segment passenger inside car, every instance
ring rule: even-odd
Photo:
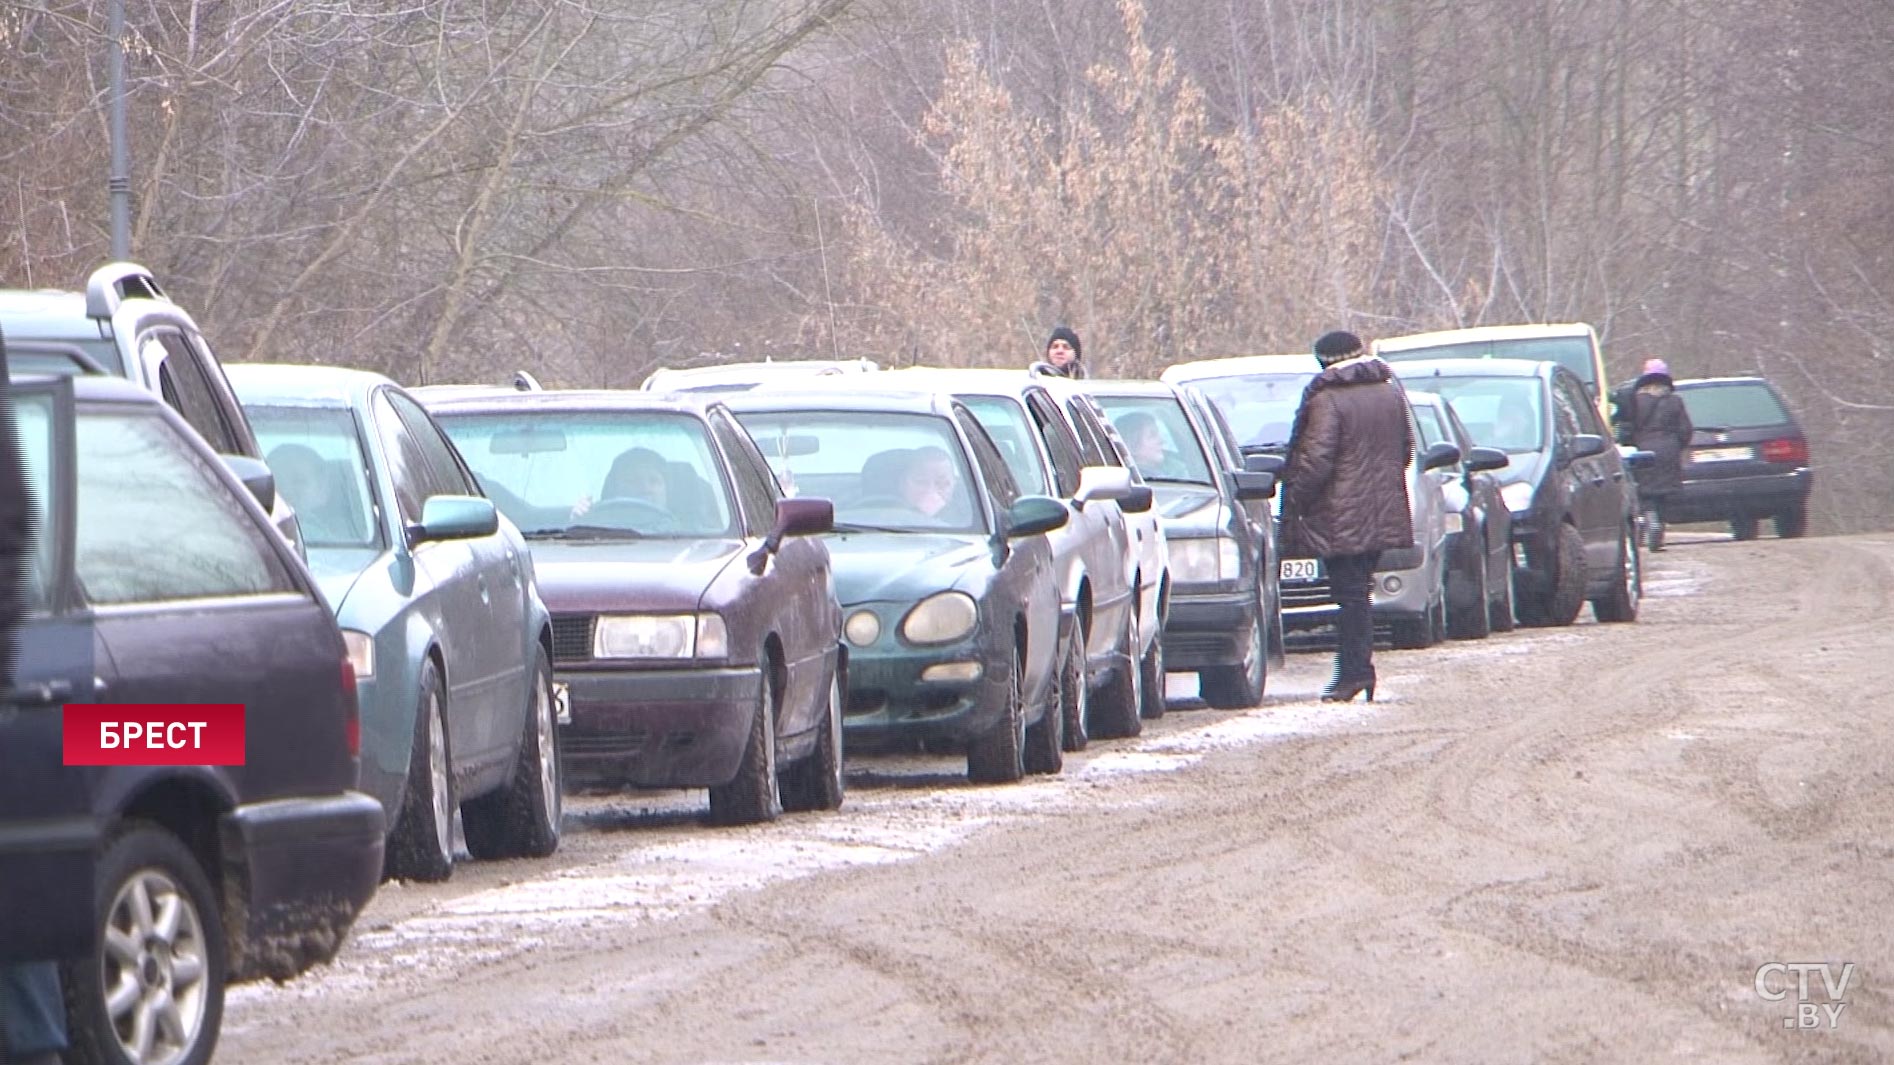
[[[283,494],[297,513],[304,540],[312,544],[356,543],[363,539],[365,532],[346,490],[340,487],[344,482],[341,475],[312,448],[302,444],[286,443],[273,448],[267,462]]]
[[[945,451],[936,447],[924,447],[911,452],[900,483],[902,499],[909,505],[930,518],[940,516],[956,501],[958,480],[954,464]]]
[[[1116,424],[1125,440],[1140,471],[1145,477],[1176,478],[1184,474],[1155,417],[1142,411],[1134,411],[1119,418]]]

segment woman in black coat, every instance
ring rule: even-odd
[[[1666,362],[1655,358],[1647,361],[1629,399],[1628,410],[1623,411],[1630,444],[1653,454],[1656,460],[1637,472],[1636,480],[1646,521],[1647,543],[1651,551],[1661,550],[1664,503],[1682,487],[1683,469],[1694,428],[1682,398],[1677,394]]]

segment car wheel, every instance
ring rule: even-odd
[[[1025,771],[1024,760],[1025,735],[1024,716],[1024,657],[1016,653],[1009,680],[1007,704],[1001,717],[987,733],[972,739],[968,746],[967,756],[969,780],[975,783],[1013,783],[1022,779]]]
[[[1569,625],[1577,620],[1581,606],[1585,606],[1585,541],[1575,528],[1560,521],[1558,533],[1553,534],[1553,557],[1548,577],[1550,586],[1543,597],[1532,597],[1518,619],[1530,625]]]
[[[1758,519],[1751,517],[1742,517],[1731,520],[1732,535],[1736,541],[1750,541],[1756,539],[1758,535]]]
[[[1154,639],[1139,664],[1142,677],[1142,698],[1140,706],[1141,716],[1147,720],[1155,720],[1163,717],[1167,709],[1166,676],[1164,665],[1162,634]]]
[[[1267,679],[1267,659],[1263,617],[1259,614],[1252,619],[1251,636],[1244,660],[1241,664],[1206,668],[1199,671],[1200,693],[1206,704],[1215,709],[1246,709],[1260,705]]]
[[[1601,623],[1627,623],[1636,621],[1641,597],[1641,558],[1635,526],[1630,526],[1621,534],[1619,549],[1619,579],[1609,595],[1591,600],[1595,618]]]
[[[1448,634],[1455,639],[1466,640],[1487,638],[1491,632],[1491,621],[1489,611],[1490,588],[1485,554],[1482,550],[1477,555],[1473,578],[1476,589],[1463,607],[1455,608],[1449,605]]]
[[[70,1020],[71,1061],[123,1064],[203,1065],[210,1060],[219,1034],[224,1003],[227,950],[218,899],[198,858],[168,831],[143,825],[129,828],[107,845],[98,867],[99,899],[105,904],[95,919],[100,933],[94,956],[62,965],[62,979]]]
[[[416,715],[416,727],[402,807],[394,830],[387,841],[383,877],[428,882],[446,881],[453,871],[453,815],[457,805],[450,766],[451,750],[445,724],[445,688],[433,658],[425,658],[420,678],[420,700]]]
[[[843,723],[846,687],[840,653],[829,684],[825,716],[814,752],[785,770],[782,779],[782,806],[789,811],[827,811],[840,809],[844,799]]]
[[[1113,670],[1112,679],[1092,706],[1097,719],[1094,730],[1102,738],[1128,738],[1140,735],[1142,728],[1141,705],[1142,676],[1137,653],[1135,620],[1127,614],[1127,621],[1119,643],[1119,663]]]
[[[1065,746],[1065,719],[1063,692],[1055,690],[1048,694],[1049,705],[1044,708],[1038,721],[1028,726],[1026,731],[1023,764],[1026,772],[1032,774],[1055,774],[1062,771]]]
[[[562,769],[556,737],[553,704],[553,675],[546,649],[536,646],[535,668],[523,730],[512,776],[504,790],[469,801],[463,808],[463,825],[469,852],[477,858],[546,857],[558,848],[562,817]]]
[[[1445,626],[1439,618],[1445,603],[1445,579],[1443,570],[1433,594],[1419,618],[1401,618],[1390,623],[1391,643],[1394,648],[1403,650],[1424,649],[1435,645],[1442,639]]]
[[[1058,689],[1062,719],[1062,746],[1065,751],[1081,751],[1088,746],[1090,735],[1089,729],[1090,699],[1086,667],[1086,635],[1082,626],[1075,629],[1073,639],[1069,641],[1061,668]]]
[[[1517,547],[1508,544],[1504,574],[1499,597],[1490,608],[1491,629],[1495,632],[1512,632],[1515,627],[1515,574],[1517,563]]]
[[[1801,503],[1788,510],[1778,513],[1774,518],[1774,525],[1778,538],[1799,538],[1805,536],[1807,524],[1807,510],[1806,503]]]
[[[711,820],[720,825],[743,825],[774,821],[782,811],[779,788],[775,718],[777,689],[773,664],[765,655],[761,660],[761,674],[757,703],[752,714],[748,739],[736,775],[729,783],[709,788]]]

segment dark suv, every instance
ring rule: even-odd
[[[1571,624],[1588,598],[1599,622],[1635,622],[1641,594],[1641,553],[1636,486],[1589,391],[1577,376],[1558,363],[1503,359],[1396,362],[1394,368],[1409,392],[1430,392],[1447,399],[1477,445],[1504,450],[1510,462],[1496,473],[1502,498],[1511,515],[1513,541],[1524,552],[1523,564],[1515,572],[1515,606],[1520,623],[1539,626]]]
[[[1777,390],[1764,377],[1747,376],[1676,381],[1676,387],[1695,428],[1681,489],[1664,504],[1666,523],[1728,522],[1737,540],[1755,539],[1760,519],[1772,519],[1777,535],[1789,539],[1805,535],[1812,480],[1809,447],[1802,429]]]
[[[15,378],[11,397],[26,487],[39,520],[25,560],[16,688],[0,696],[0,960],[61,959],[76,1060],[208,1061],[217,1037],[226,982],[289,977],[333,957],[380,879],[385,818],[376,800],[356,790],[360,735],[354,677],[341,634],[307,569],[270,527],[258,503],[275,494],[266,467],[245,458],[220,461],[178,416],[149,393],[109,376]],[[65,703],[242,704],[246,755],[241,766],[64,766]]]

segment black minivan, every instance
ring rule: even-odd
[[[217,1040],[226,983],[292,976],[333,957],[380,880],[384,827],[381,805],[355,789],[361,735],[353,674],[339,630],[307,570],[266,516],[274,485],[260,461],[220,458],[158,397],[116,377],[16,377],[10,396],[28,495],[39,521],[27,557],[15,688],[0,696],[0,961],[61,960],[75,1060],[207,1062]],[[63,707],[68,704],[243,704],[246,751],[241,766],[64,766]]]
[[[1511,515],[1513,541],[1525,555],[1515,574],[1515,609],[1522,625],[1571,625],[1588,598],[1599,622],[1635,622],[1642,590],[1638,500],[1635,483],[1588,389],[1576,375],[1558,363],[1500,359],[1394,362],[1394,369],[1409,392],[1430,392],[1447,399],[1476,444],[1505,451],[1510,462],[1497,472],[1501,496]]]

